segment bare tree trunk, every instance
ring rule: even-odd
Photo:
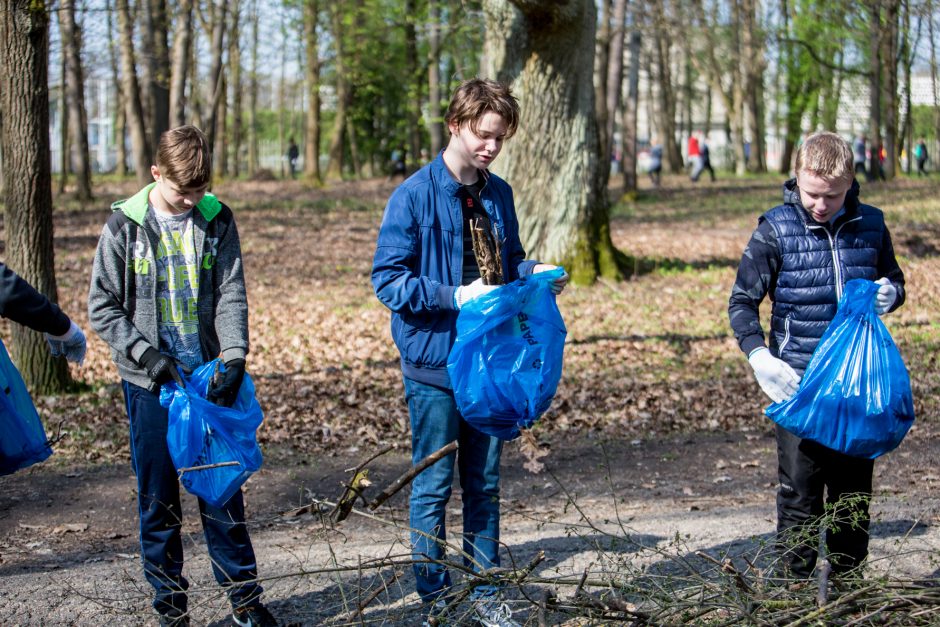
[[[899,101],[898,86],[898,60],[899,20],[900,0],[886,0],[884,4],[885,10],[884,21],[882,62],[883,66],[885,107],[884,112],[885,135],[884,140],[885,153],[884,174],[888,180],[895,178],[897,169],[898,119]]]
[[[637,128],[641,42],[640,32],[637,28],[637,18],[634,13],[633,24],[630,34],[630,62],[627,97],[623,104],[622,116],[623,122],[622,130],[623,138],[623,171],[624,193],[628,194],[635,193],[637,189]]]
[[[240,158],[243,139],[243,121],[242,98],[243,87],[240,42],[241,0],[234,0],[232,7],[232,21],[228,60],[231,77],[232,111],[232,120],[231,135],[229,175],[236,179],[240,173]]]
[[[514,185],[521,240],[530,257],[566,266],[575,282],[592,282],[599,276],[620,277],[628,259],[613,247],[610,236],[608,203],[599,168],[607,166],[598,159],[596,115],[592,81],[596,15],[594,0],[569,0],[547,3],[536,0],[484,0],[485,32],[483,74],[511,84],[523,106],[517,135],[504,145],[502,158],[496,162],[498,172]]]
[[[882,13],[881,8],[882,0],[869,0],[870,6],[871,33],[869,34],[870,52],[870,79],[869,83],[870,119],[869,139],[870,143],[870,174],[876,180],[882,171],[879,158],[882,145],[882,135],[881,130],[882,116],[881,97],[883,64],[882,59],[882,34],[881,25]]]
[[[152,29],[152,37],[153,47],[152,52],[149,56],[151,63],[149,75],[151,82],[150,92],[152,97],[151,122],[153,146],[157,146],[160,136],[169,128],[170,106],[170,74],[171,66],[168,45],[168,21],[166,0],[148,0],[148,7],[149,19]]]
[[[89,202],[92,198],[92,190],[88,135],[88,119],[85,104],[84,81],[81,58],[82,32],[75,20],[75,8],[73,0],[62,0],[59,12],[63,51],[67,77],[64,94],[68,103],[70,136],[73,151],[76,179],[76,197],[80,200]]]
[[[175,128],[185,124],[186,116],[186,97],[185,92],[190,60],[192,40],[191,31],[193,27],[192,20],[193,9],[192,0],[180,0],[179,11],[175,28],[172,58],[172,65],[169,98],[169,128]]]
[[[123,177],[127,175],[127,159],[125,138],[127,129],[126,124],[126,109],[121,87],[118,68],[118,53],[116,49],[117,34],[114,30],[113,12],[111,3],[109,0],[106,4],[107,24],[109,61],[115,94],[115,101],[113,127],[114,140],[116,148],[116,164],[115,171],[118,176]]]
[[[327,180],[332,181],[341,180],[344,163],[344,156],[345,150],[344,139],[347,113],[350,97],[350,91],[347,75],[344,40],[345,34],[342,21],[342,7],[333,4],[330,8],[332,32],[336,48],[335,54],[336,74],[336,107],[328,154],[329,160],[326,175]]]
[[[663,139],[664,153],[670,169],[674,173],[680,173],[683,169],[683,162],[679,145],[676,140],[676,128],[675,124],[676,110],[676,98],[672,83],[672,76],[670,62],[672,56],[670,42],[672,38],[666,30],[666,18],[663,12],[663,7],[657,4],[653,9],[651,17],[653,24],[653,54],[655,58],[657,98],[658,105],[656,109],[656,124],[662,134]]]
[[[316,29],[319,16],[319,0],[306,0],[304,7],[304,29],[306,45],[306,81],[308,97],[308,106],[306,114],[304,176],[311,181],[317,183],[321,182],[321,175],[319,159],[321,136],[320,119],[321,110],[320,93],[320,72],[319,43]]]
[[[611,165],[610,140],[606,135],[608,119],[614,114],[607,109],[608,73],[610,57],[611,15],[611,6],[612,0],[600,0],[600,6],[601,14],[595,39],[594,72],[595,107],[598,133],[598,156],[601,164],[601,172],[606,170],[608,179]]]
[[[60,66],[59,105],[58,109],[60,126],[59,140],[60,152],[59,158],[60,170],[57,190],[59,194],[65,194],[71,169],[69,127],[69,114],[68,99],[66,93],[67,71],[67,65],[63,55]]]
[[[430,155],[432,159],[443,149],[444,141],[441,106],[440,53],[441,40],[440,33],[440,12],[438,0],[428,0],[429,23],[428,28],[428,114],[427,124],[430,142]]]
[[[763,88],[763,76],[765,68],[763,44],[764,34],[759,28],[757,10],[757,0],[742,0],[742,58],[745,64],[743,71],[745,82],[745,88],[748,122],[751,131],[750,142],[750,164],[745,162],[742,143],[742,165],[756,172],[766,172],[765,149],[765,134]],[[747,137],[741,138],[746,141]]]
[[[408,122],[409,152],[406,162],[417,163],[421,149],[421,110],[422,106],[421,89],[423,73],[418,61],[417,35],[414,19],[417,9],[415,0],[405,0],[405,55],[406,61],[408,104],[406,111]],[[356,49],[362,49],[358,45]]]
[[[133,46],[133,30],[127,0],[117,0],[118,16],[120,32],[123,97],[126,105],[126,118],[130,129],[133,157],[137,180],[141,187],[153,181],[150,170],[152,152],[145,126],[139,86],[137,79],[135,58]]]
[[[257,0],[252,0],[251,25],[252,29],[251,42],[251,69],[249,83],[248,128],[248,171],[249,177],[254,177],[259,169],[258,146],[257,100],[259,87],[258,82],[258,58],[259,36],[259,18]]]
[[[227,136],[226,130],[227,128],[227,112],[228,108],[227,89],[227,82],[225,72],[220,74],[220,88],[222,95],[217,105],[216,124],[214,136],[215,138],[213,164],[214,173],[223,176],[228,172],[228,165]]]
[[[930,48],[930,60],[931,90],[933,102],[934,116],[934,136],[936,140],[935,146],[940,145],[940,80],[938,80],[938,72],[937,53],[935,39],[935,34],[933,4],[932,0],[927,0],[928,39]],[[938,150],[934,149],[934,155],[937,155]]]
[[[49,16],[44,6],[31,0],[9,0],[0,14],[0,104],[4,119],[0,135],[3,156],[6,257],[7,264],[40,292],[55,302],[57,298],[54,258],[49,123],[48,60]],[[64,391],[71,383],[65,360],[52,358],[42,335],[18,324],[11,324],[12,357],[32,393],[47,394]]]
[[[205,128],[203,111],[204,99],[202,94],[203,80],[199,74],[199,67],[197,62],[198,38],[198,32],[192,28],[190,50],[190,58],[188,64],[190,76],[188,77],[189,83],[189,97],[188,101],[189,113],[191,124],[201,129]]]
[[[615,113],[619,108],[623,84],[623,67],[626,7],[626,0],[614,0],[610,44],[609,62],[606,86],[606,108],[608,113],[605,136],[606,140],[605,153],[609,154],[611,150],[615,125]]]
[[[212,8],[211,15],[211,30],[212,36],[210,49],[211,59],[210,70],[205,83],[210,87],[209,119],[207,126],[207,134],[210,146],[216,147],[216,135],[219,125],[220,105],[225,96],[224,85],[222,74],[224,46],[224,33],[226,26],[227,0],[210,0]]]

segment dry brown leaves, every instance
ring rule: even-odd
[[[397,353],[389,337],[389,314],[375,299],[369,279],[375,239],[385,201],[393,187],[380,181],[341,185],[328,191],[304,188],[299,182],[229,183],[216,191],[235,210],[242,242],[249,295],[251,346],[249,365],[266,417],[259,439],[291,454],[312,456],[373,450],[388,442],[408,443],[409,433]],[[633,217],[613,221],[614,243],[631,254],[663,260],[658,269],[622,283],[569,288],[558,301],[569,329],[565,371],[554,405],[534,428],[528,446],[538,455],[555,435],[599,432],[620,437],[648,437],[671,431],[767,429],[770,423],[760,415],[765,402],[728,329],[725,309],[737,262],[760,208],[745,218],[723,221],[720,216],[662,216],[656,207],[639,208]],[[101,191],[100,208],[56,213],[56,258],[60,303],[90,335],[86,364],[71,373],[91,391],[36,400],[50,432],[65,435],[56,447],[63,461],[92,461],[127,458],[126,419],[117,376],[104,343],[87,327],[87,288],[98,234],[109,213],[109,203],[134,189]],[[937,421],[937,280],[940,231],[903,223],[891,227],[908,276],[909,304],[888,320],[911,371],[920,420]],[[715,187],[686,193],[715,194]],[[752,193],[728,188],[726,194]]]

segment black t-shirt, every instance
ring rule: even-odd
[[[480,195],[485,183],[482,176],[474,183],[462,186],[460,197],[463,214],[463,241],[464,245],[463,266],[461,285],[467,285],[482,276],[474,253],[470,223],[471,219],[481,218],[485,229],[489,232],[491,228],[489,218],[483,206]]]

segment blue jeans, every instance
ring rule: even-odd
[[[155,590],[154,608],[161,614],[180,614],[186,612],[188,581],[182,576],[183,552],[181,533],[182,518],[178,477],[167,447],[168,411],[159,404],[159,395],[123,380],[123,388],[130,427],[130,446],[133,469],[137,478],[141,552],[145,577]],[[240,490],[220,509],[199,498],[198,503],[209,555],[216,580],[226,589],[234,607],[255,604],[263,589],[258,583],[255,557],[246,526],[242,494]]]
[[[413,556],[415,560],[443,560],[446,537],[445,510],[451,495],[455,462],[458,467],[463,506],[463,564],[477,571],[499,566],[499,469],[502,441],[477,431],[460,416],[452,391],[423,383],[404,377],[404,389],[409,408],[412,435],[412,461],[416,463],[454,440],[459,442],[458,452],[442,459],[419,474],[413,482],[410,500],[410,519]],[[414,567],[417,591],[425,602],[433,601],[451,586],[450,576],[445,566],[437,563],[416,563]],[[476,597],[496,592],[494,587],[483,586],[475,589]]]

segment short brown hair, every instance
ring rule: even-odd
[[[453,122],[459,127],[467,122],[472,132],[477,133],[480,121],[486,112],[493,112],[501,116],[507,125],[506,139],[511,137],[517,129],[519,120],[519,103],[511,93],[509,86],[489,79],[474,78],[464,81],[454,93],[444,119],[448,126]]]
[[[812,134],[804,140],[797,153],[795,170],[797,175],[804,170],[825,179],[851,181],[854,176],[854,162],[852,149],[847,141],[834,133],[826,131],[821,131]]]
[[[211,181],[211,156],[207,136],[198,128],[191,125],[185,125],[165,131],[160,138],[156,155],[156,164],[160,171],[161,176],[171,181],[183,189],[206,187]]]

